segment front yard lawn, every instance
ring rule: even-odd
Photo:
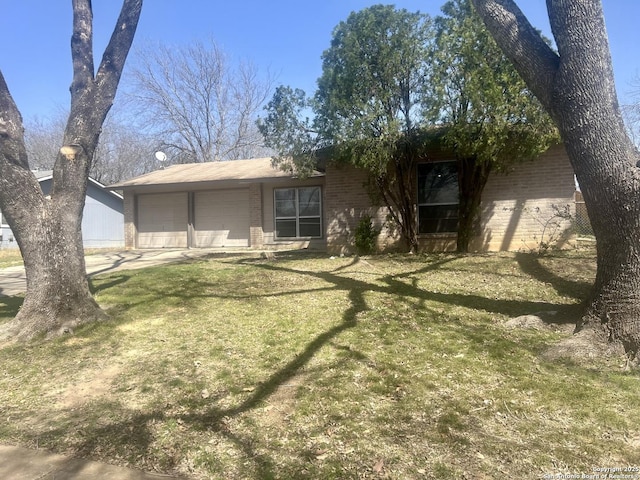
[[[193,478],[258,479],[320,478],[461,479],[534,478],[557,474],[592,475],[595,468],[640,466],[640,384],[637,372],[624,372],[618,359],[582,365],[542,360],[540,352],[570,333],[595,272],[594,252],[578,251],[543,257],[525,254],[399,256],[333,259],[301,253],[277,253],[272,260],[250,255],[221,255],[181,264],[113,273],[92,279],[97,301],[109,311],[113,321],[86,327],[56,341],[4,346],[0,351],[0,443],[36,447],[151,471],[181,473]],[[554,323],[544,330],[506,328],[509,318],[540,312]],[[10,319],[20,305],[15,299],[0,298],[0,322]]]

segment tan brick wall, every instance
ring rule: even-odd
[[[349,166],[333,166],[329,165],[326,172],[325,199],[325,228],[327,239],[327,251],[332,254],[348,254],[355,253],[355,241],[354,234],[360,220],[366,213],[372,217],[374,225],[383,230],[378,238],[378,248],[382,251],[397,248],[398,236],[389,230],[387,219],[388,209],[384,207],[373,206],[369,195],[365,187],[368,176],[365,171]]]
[[[534,161],[518,164],[507,174],[492,174],[484,191],[480,224],[482,233],[471,242],[471,249],[477,251],[521,250],[537,249],[541,242],[557,241],[560,247],[568,241],[568,235],[562,235],[565,229],[570,225],[568,221],[559,219],[556,214],[568,207],[570,214],[575,215],[573,171],[563,147],[559,146],[553,148]],[[333,254],[354,253],[354,233],[359,221],[365,213],[371,215],[378,227],[385,226],[378,240],[378,246],[381,251],[397,249],[399,245],[399,235],[388,228],[386,208],[373,206],[364,186],[367,179],[366,172],[347,166],[329,166],[327,170],[325,192],[325,225],[328,252]],[[455,235],[421,235],[419,240],[421,251],[451,251],[456,249],[456,239]],[[556,222],[560,223],[560,227],[555,227]]]
[[[483,233],[472,242],[473,250],[483,251],[522,250],[536,250],[541,242],[552,242],[561,247],[566,245],[569,240],[570,221],[559,218],[558,212],[566,210],[575,217],[575,204],[574,200],[575,186],[573,171],[563,146],[557,146],[552,148],[535,160],[516,165],[511,172],[504,174],[494,174],[490,177],[483,194],[481,225]]]
[[[132,249],[136,247],[135,243],[136,239],[135,212],[135,196],[133,192],[125,190],[123,196],[124,200],[124,227],[125,249]]]
[[[263,246],[264,240],[264,236],[262,222],[263,217],[262,213],[263,207],[262,192],[262,188],[261,184],[251,184],[249,188],[250,227],[250,246],[258,248]]]

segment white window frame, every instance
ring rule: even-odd
[[[308,239],[323,238],[323,217],[322,187],[318,185],[308,185],[310,186],[288,187],[274,188],[273,192],[274,208],[274,237],[279,240],[294,239]],[[299,194],[299,190],[307,188],[317,188],[319,192],[319,214],[311,216],[310,215],[300,216]],[[283,190],[295,190],[295,198],[294,202],[296,211],[295,216],[278,216],[277,212],[276,193]],[[318,218],[320,234],[317,236],[300,236],[300,219],[315,219]],[[277,225],[278,220],[295,220],[296,226],[296,236],[294,237],[277,235],[278,230]]]

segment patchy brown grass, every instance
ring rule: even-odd
[[[14,266],[18,266],[23,264],[21,254],[19,249],[15,248],[7,249],[0,249],[0,268],[5,268]]]
[[[544,257],[523,254],[479,255],[382,256],[359,259],[277,253],[273,260],[246,255],[213,256],[208,259],[143,270],[112,273],[92,280],[97,300],[108,307],[113,321],[81,329],[73,338],[1,348],[0,401],[0,442],[43,448],[158,472],[177,472],[197,478],[344,478],[445,479],[542,478],[545,474],[591,474],[594,468],[640,465],[640,386],[637,372],[624,372],[610,359],[583,366],[541,359],[541,352],[568,335],[593,278],[595,265],[593,252],[572,252]],[[512,317],[540,312],[553,323],[548,329],[508,329],[503,324]],[[0,322],[16,312],[18,301],[0,298]]]
[[[4,249],[0,249],[0,268],[4,268],[16,266],[23,266],[23,261],[22,256],[18,248],[6,248]],[[110,248],[89,248],[85,250],[85,255],[93,255],[121,250],[122,249]]]

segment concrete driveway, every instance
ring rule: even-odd
[[[187,480],[186,478],[162,474],[145,472],[92,461],[86,459],[74,458],[51,453],[41,450],[34,450],[13,446],[0,445],[0,478],[10,480]]]
[[[144,250],[112,252],[90,255],[85,257],[87,273],[91,276],[107,272],[128,269],[135,269],[198,258],[214,253],[230,253],[220,249],[165,249],[161,250]],[[0,269],[0,296],[13,296],[26,292],[26,278],[23,266]]]

